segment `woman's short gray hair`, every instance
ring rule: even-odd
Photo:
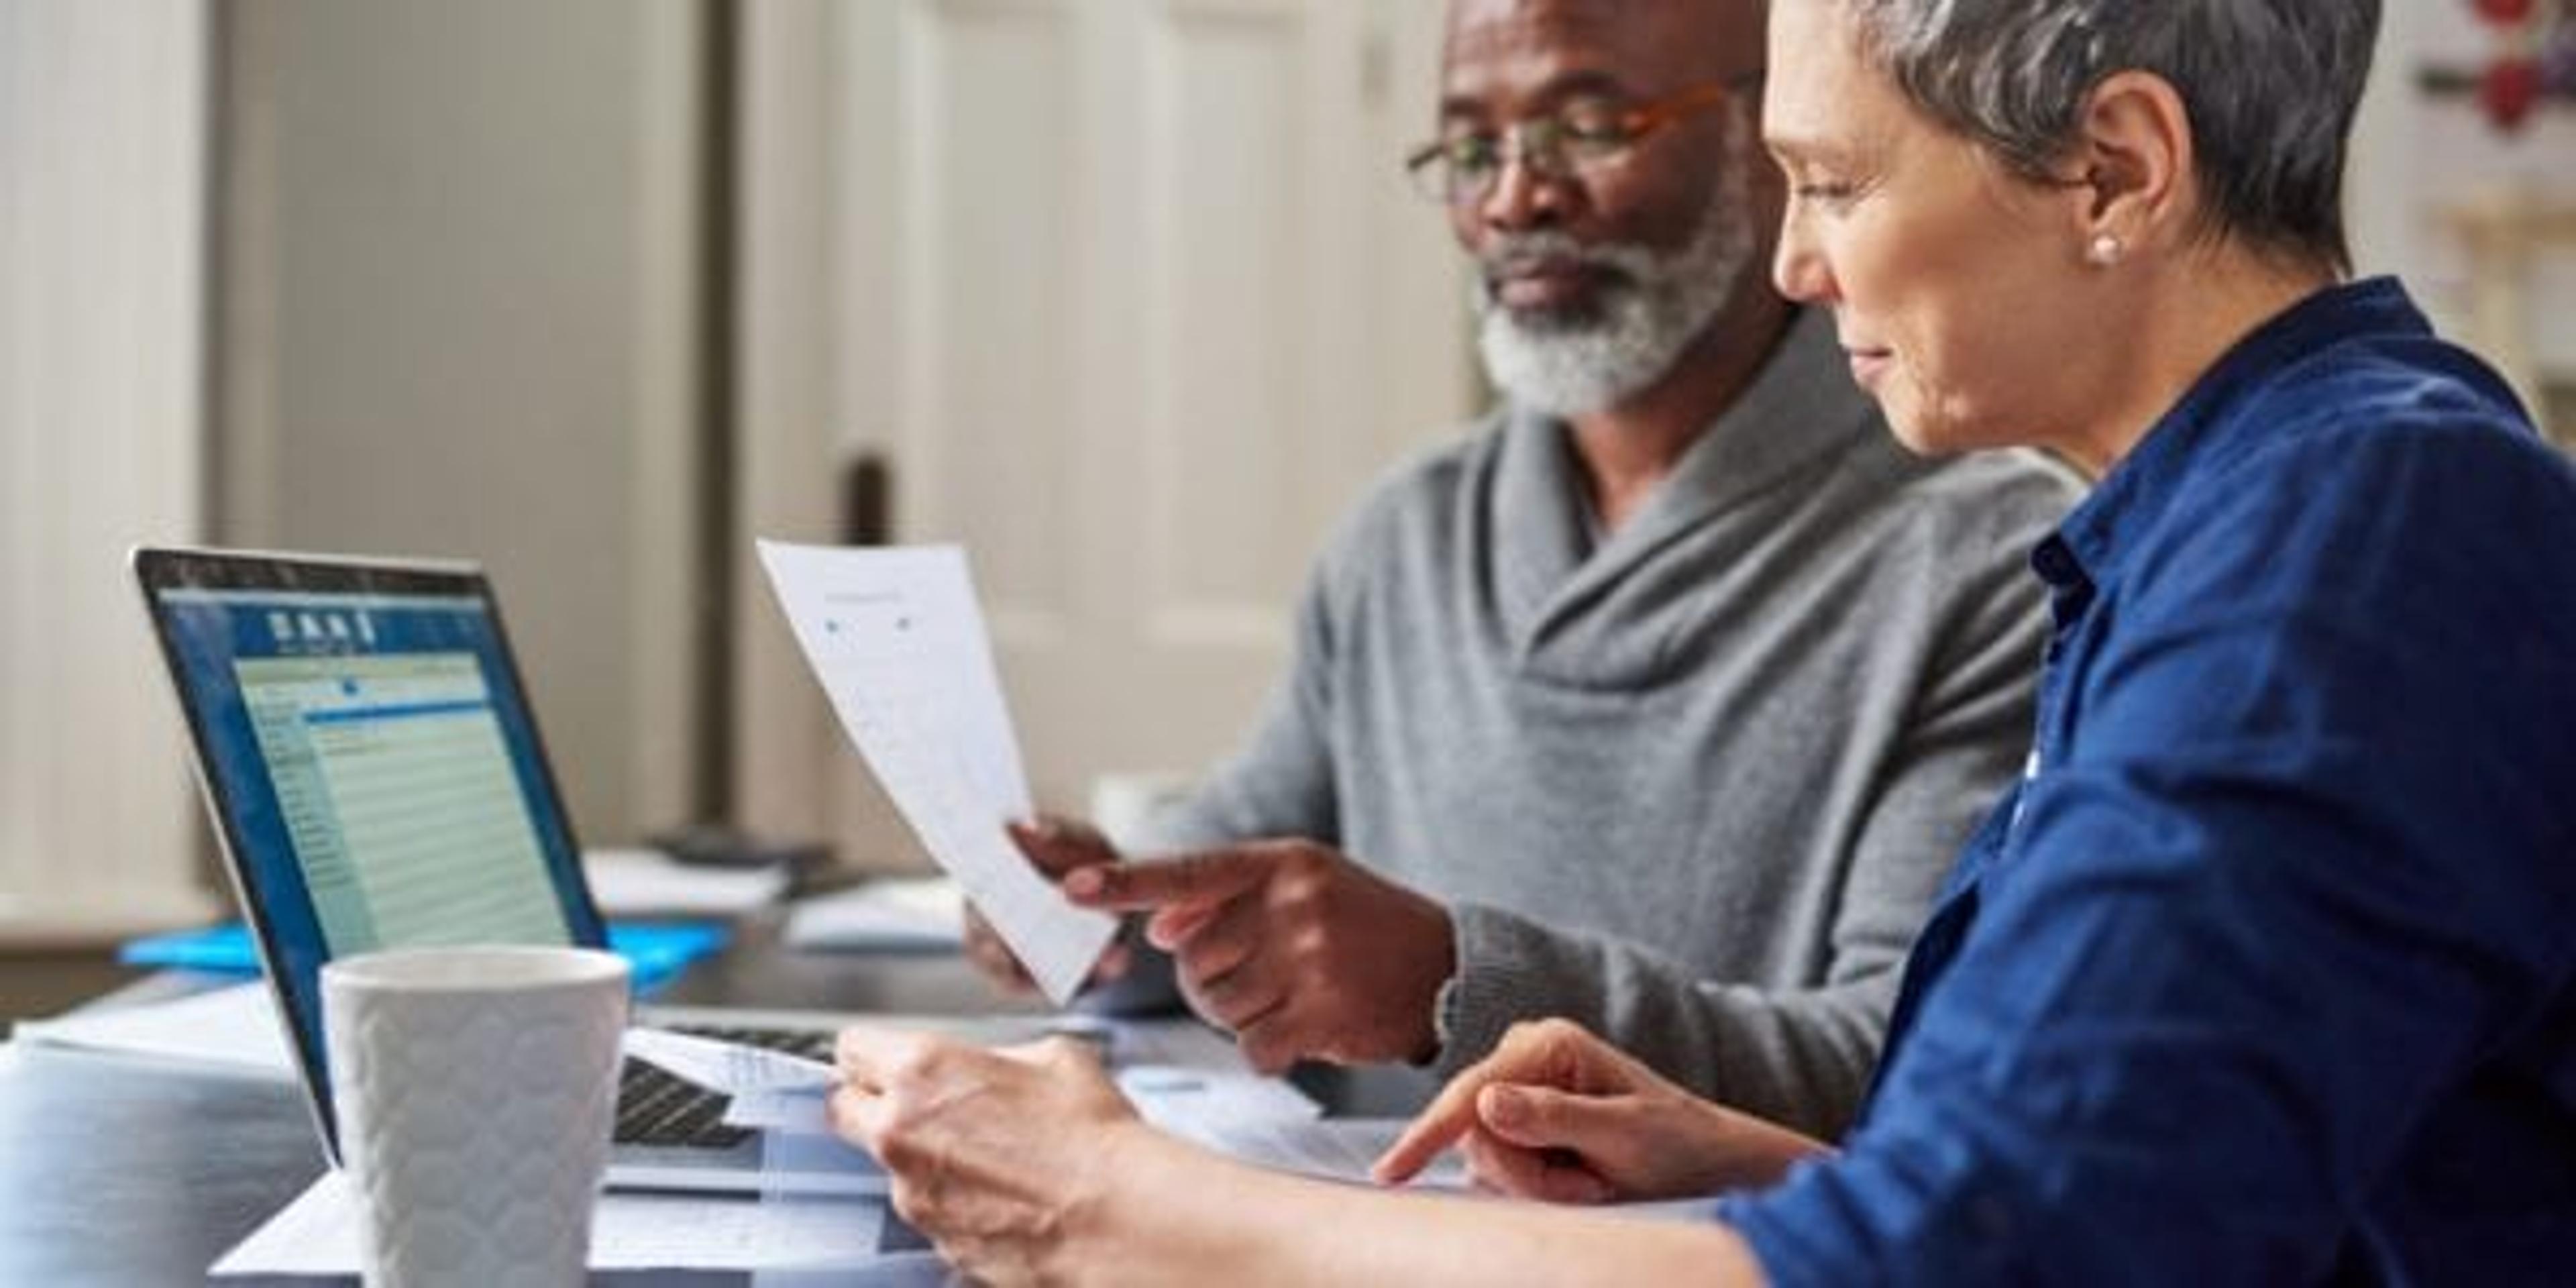
[[[1891,75],[1907,96],[1936,119],[1990,146],[2011,168],[2034,177],[2050,174],[2072,141],[2092,89],[2123,69],[2153,72],[2174,86],[2191,117],[2209,230],[2348,271],[2351,264],[2340,204],[2346,142],[2369,71],[2381,0],[1839,0],[1857,20],[1863,55]]]

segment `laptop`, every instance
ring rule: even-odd
[[[606,945],[605,926],[583,877],[577,845],[488,579],[472,564],[180,549],[139,549],[132,563],[190,731],[199,779],[245,919],[253,930],[326,1153],[340,1160],[323,1037],[319,969],[332,958],[380,948],[454,944]],[[771,1138],[723,1125],[724,1099],[630,1060],[621,1085],[618,1131],[607,1180],[615,1188],[880,1194],[885,1176],[862,1151],[826,1137]],[[824,1057],[843,1016],[708,1009],[639,1012],[641,1020]]]

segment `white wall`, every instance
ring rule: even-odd
[[[205,20],[196,0],[0,0],[0,586],[0,842],[0,942],[105,936],[190,920],[213,907],[197,880],[197,829],[176,718],[123,557],[130,543],[188,541],[200,533],[201,330]]]

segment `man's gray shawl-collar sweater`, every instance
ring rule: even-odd
[[[1829,1137],[1847,1125],[1873,1067],[1904,954],[1960,842],[2023,760],[2045,619],[2025,554],[2076,499],[2073,476],[2020,452],[1929,462],[1906,454],[1850,379],[1826,315],[1807,311],[1751,385],[1621,528],[1595,547],[1579,467],[1561,423],[1507,411],[1469,439],[1396,471],[1346,520],[1317,567],[1298,615],[1293,666],[1247,748],[1151,831],[1161,845],[1289,835],[1324,840],[1452,909],[1458,973],[1444,996],[1442,1075],[1486,1054],[1513,1021],[1564,1015],[1594,1028],[1676,1080],[1732,1105]]]

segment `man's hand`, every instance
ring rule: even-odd
[[[1082,1218],[1117,1163],[1120,1142],[1146,1132],[1087,1044],[1061,1038],[999,1052],[922,1034],[855,1027],[839,1034],[836,1055],[844,1080],[828,1104],[838,1133],[869,1151],[892,1176],[891,1204],[903,1219],[932,1240],[943,1257],[976,1282],[1061,1282],[1087,1258],[1070,1244],[1083,1234]]]
[[[1273,839],[1156,862],[1081,867],[1065,876],[1064,891],[1079,905],[1102,909],[1152,910],[1147,939],[1174,955],[1184,996],[1201,1018],[1233,1031],[1246,1058],[1260,1071],[1274,1074],[1301,1057],[1352,1063],[1421,1059],[1435,1046],[1432,1010],[1438,990],[1453,971],[1454,937],[1449,915],[1439,904],[1369,872],[1345,856],[1312,842]]]
[[[1684,1197],[1777,1182],[1795,1160],[1826,1149],[1797,1132],[1692,1096],[1576,1024],[1561,1019],[1515,1025],[1487,1059],[1459,1073],[1374,1166],[1382,1183],[1401,1183],[1454,1143],[1462,1149],[1478,1182],[1513,1196],[1558,1202],[1585,1203]]]
[[[1009,823],[1005,829],[1016,846],[1040,873],[1056,881],[1080,867],[1117,864],[1121,857],[1107,838],[1087,823],[1044,815],[1031,823]],[[966,908],[963,937],[966,956],[989,981],[1007,993],[1032,994],[1038,990],[1033,978],[971,901]],[[1084,986],[1097,986],[1121,978],[1129,968],[1132,954],[1124,942],[1112,941]]]

